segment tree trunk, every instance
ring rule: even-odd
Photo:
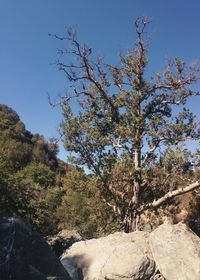
[[[134,157],[135,171],[134,175],[133,194],[131,200],[128,207],[126,215],[124,219],[124,226],[125,232],[132,232],[138,230],[139,214],[138,210],[139,208],[139,197],[141,181],[141,149],[139,148],[137,149],[135,149]]]

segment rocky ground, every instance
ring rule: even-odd
[[[78,280],[81,274],[84,280],[101,280],[105,279],[114,280],[130,279],[137,280],[159,280],[163,279],[170,280],[200,280],[200,240],[186,225],[182,224],[173,225],[165,223],[150,233],[145,232],[123,233],[116,233],[103,238],[77,242],[68,250],[62,255],[61,262],[66,268],[73,279]]]
[[[102,238],[83,241],[77,232],[64,231],[49,239],[50,245],[36,232],[28,224],[18,217],[13,217],[9,218],[0,218],[0,280],[83,280],[130,280],[200,280],[200,239],[185,225],[181,223],[174,225],[165,223],[150,233],[140,231],[127,234],[122,232],[115,233]],[[60,255],[61,251],[65,250],[61,257],[61,262],[51,248],[50,244],[55,251],[58,250]]]

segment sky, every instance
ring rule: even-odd
[[[200,0],[97,0],[0,0],[0,104],[6,104],[17,112],[29,131],[41,134],[47,139],[58,136],[58,127],[62,117],[59,107],[53,109],[49,104],[47,96],[55,97],[70,85],[65,78],[52,63],[56,58],[56,52],[60,42],[48,36],[49,33],[65,35],[66,27],[74,26],[77,30],[79,40],[90,45],[95,53],[104,55],[108,60],[113,62],[117,61],[117,55],[120,49],[124,52],[129,48],[133,46],[135,37],[133,23],[137,17],[146,16],[153,20],[149,50],[149,69],[153,72],[163,70],[165,60],[172,57],[179,57],[189,62],[200,61],[200,14]],[[199,108],[200,103],[197,98],[189,104],[195,113],[200,118]],[[64,160],[67,158],[61,143],[59,157]],[[200,85],[196,86],[200,89]]]

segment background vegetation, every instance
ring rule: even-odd
[[[0,107],[0,215],[8,215],[19,214],[28,220],[38,231],[44,235],[54,234],[63,228],[72,229],[77,229],[84,237],[90,237],[105,233],[110,231],[116,227],[115,217],[112,217],[108,208],[101,202],[94,177],[85,175],[83,171],[71,165],[65,163],[57,158],[58,145],[50,141],[46,141],[41,135],[33,134],[25,129],[25,125],[21,122],[17,113],[12,109],[5,105],[1,104]]]

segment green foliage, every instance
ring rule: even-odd
[[[28,131],[25,128],[24,124],[20,121],[19,117],[15,111],[5,105],[0,105],[0,156],[0,167],[4,168],[14,172],[26,166],[30,162],[42,163],[48,166],[52,169],[56,169],[58,166],[58,161],[56,156],[58,151],[57,145],[52,142],[46,142],[43,137],[38,134],[33,135]]]
[[[89,238],[102,235],[117,229],[119,226],[116,217],[112,215],[110,209],[103,204],[100,197],[99,191],[97,187],[98,183],[96,178],[92,176],[85,175],[82,171],[78,170],[74,170],[70,172],[64,181],[64,194],[61,205],[57,208],[57,215],[59,218],[59,228],[75,229],[79,231],[85,238]]]
[[[26,218],[38,231],[44,235],[48,235],[56,233],[60,228],[77,229],[82,234],[87,237],[91,237],[104,234],[113,230],[117,224],[116,220],[111,214],[109,209],[101,202],[99,191],[97,187],[97,181],[95,177],[87,176],[80,170],[76,170],[73,166],[68,165],[63,162],[58,160],[56,156],[58,151],[57,145],[53,141],[46,142],[42,136],[37,134],[33,135],[25,129],[24,125],[20,120],[16,112],[4,105],[0,105],[0,113],[1,117],[0,126],[0,200],[0,214],[9,215],[18,214]]]
[[[1,196],[0,203],[0,214],[8,215],[19,214],[23,216],[29,215],[33,215],[33,209],[30,203],[30,201],[32,197],[33,196],[31,187],[26,185],[27,184],[18,181],[13,175],[9,175],[1,172],[0,175],[0,198]]]
[[[55,169],[57,168],[58,164],[56,156],[58,151],[58,148],[56,144],[50,143],[45,142],[44,138],[38,134],[34,134],[32,138],[33,146],[31,157],[31,160],[38,163],[42,163],[47,165]]]
[[[0,213],[10,215],[15,214],[19,214],[28,219],[42,234],[48,234],[57,230],[57,223],[56,216],[53,220],[53,214],[62,196],[60,172],[63,172],[63,166],[60,170],[58,166],[59,165],[57,157],[57,145],[52,142],[46,142],[43,137],[37,134],[33,135],[28,131],[26,130],[24,125],[15,111],[5,105],[0,105]]]
[[[55,184],[55,176],[56,176],[55,172],[52,171],[50,167],[42,163],[37,163],[33,162],[25,167],[24,169],[19,172],[18,176],[21,176],[21,178],[26,178],[26,181],[28,181],[32,183],[37,184],[43,187],[47,187]]]
[[[1,156],[0,163],[1,167],[8,170],[13,171],[17,170],[24,166],[29,162],[30,158],[31,146],[26,143],[22,143],[19,141],[14,140],[16,139],[12,139],[4,141],[3,136],[0,141],[1,149],[0,147],[0,152]],[[8,139],[8,136],[6,136],[6,139]]]

